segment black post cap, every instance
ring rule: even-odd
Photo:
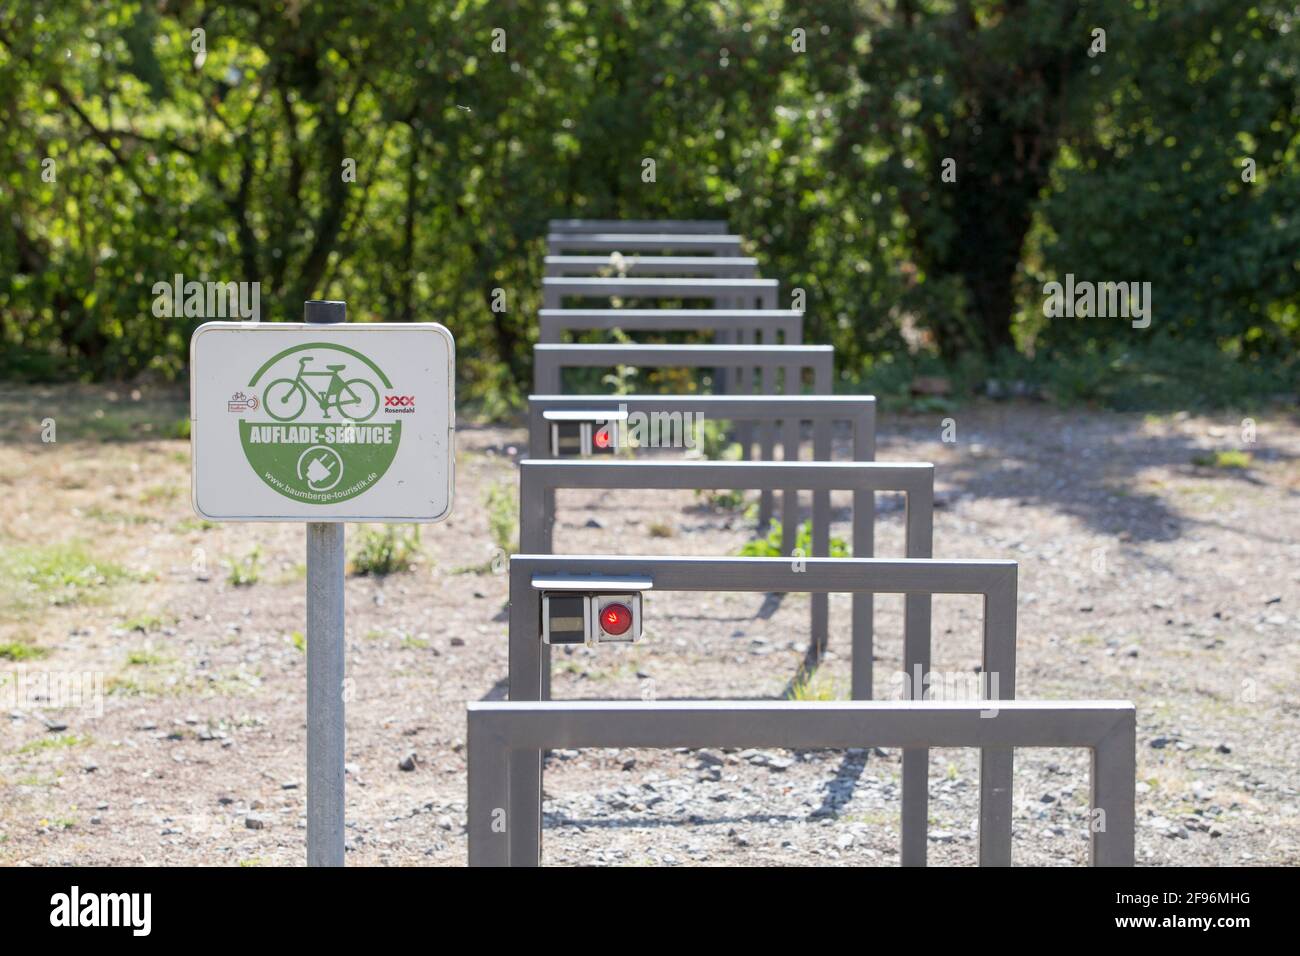
[[[304,321],[313,324],[329,324],[346,322],[346,302],[336,300],[306,300],[304,304]]]

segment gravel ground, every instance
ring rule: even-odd
[[[204,525],[189,512],[187,442],[153,437],[185,413],[178,396],[83,389],[0,391],[6,431],[0,453],[1,647],[23,660],[0,660],[0,862],[11,864],[300,864],[304,857],[303,529],[292,525]],[[1241,417],[1140,416],[1058,411],[1035,405],[988,405],[954,413],[957,442],[942,442],[940,415],[883,416],[879,458],[937,463],[936,557],[1012,558],[1019,562],[1019,696],[1027,698],[1130,698],[1139,706],[1138,860],[1145,865],[1300,863],[1298,670],[1300,422],[1279,414],[1258,415],[1256,441],[1243,444]],[[491,484],[512,480],[522,429],[466,426],[459,435],[457,505],[450,522],[423,530],[421,562],[408,573],[348,578],[348,862],[358,864],[462,864],[465,859],[464,703],[506,695],[505,577],[484,569],[493,554],[484,497]],[[900,761],[896,750],[833,751],[555,751],[546,764],[545,861],[551,864],[896,864]],[[648,640],[639,646],[556,654],[555,697],[780,697],[795,674],[807,639],[807,596],[649,594],[646,605]],[[562,493],[557,552],[731,554],[754,533],[743,512],[714,509],[689,492]],[[1081,752],[1027,749],[1016,754],[1014,855],[1018,863],[1073,865],[1086,862],[1087,760]],[[932,750],[930,856],[933,863],[975,863],[978,790],[974,752]],[[979,599],[941,596],[934,601],[934,669],[970,672],[979,661]],[[101,675],[103,713],[13,693],[17,681],[77,672]],[[901,597],[877,597],[877,696],[888,696],[901,649]],[[832,596],[832,653],[807,690],[812,697],[847,696],[846,596]],[[29,569],[61,548],[119,569],[54,587]],[[900,502],[879,496],[878,554],[902,554]],[[40,443],[38,423],[53,404],[70,424],[53,446]],[[229,567],[259,549],[257,583],[233,586]],[[1194,463],[1232,449],[1251,453],[1243,469]],[[837,501],[838,535],[847,536],[847,500]]]

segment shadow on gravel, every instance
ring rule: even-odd
[[[1085,418],[1022,408],[1008,408],[999,414],[977,413],[963,431],[961,413],[956,414],[958,460],[940,466],[938,482],[955,488],[959,497],[1013,499],[1026,506],[1047,506],[1076,518],[1095,531],[1138,543],[1174,541],[1200,522],[1177,513],[1160,495],[1139,488],[1139,472],[1151,468],[1167,468],[1186,476],[1235,481],[1254,486],[1266,485],[1248,469],[1211,468],[1194,465],[1194,459],[1206,454],[1208,441],[1186,434],[1155,436],[1143,433],[1143,418],[1129,415],[1092,415]],[[938,439],[939,428],[921,430],[910,420],[901,431],[909,441]],[[1296,457],[1276,449],[1258,447],[1250,450],[1259,461],[1285,461]],[[1235,434],[1219,441],[1224,450],[1238,447]]]

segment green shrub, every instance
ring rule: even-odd
[[[261,550],[256,546],[243,558],[232,561],[228,579],[228,583],[236,587],[249,586],[257,582],[260,577],[260,566]]]
[[[351,563],[354,574],[382,576],[408,570],[417,562],[420,552],[419,525],[404,525],[388,524],[380,528],[364,527],[357,536]]]
[[[767,537],[752,540],[743,545],[737,554],[744,557],[789,557],[781,552],[782,530],[781,522],[773,520]],[[804,521],[797,530],[795,547],[804,556],[812,556],[811,525],[810,521]],[[829,557],[847,557],[851,554],[848,545],[842,538],[832,535],[829,540]]]
[[[489,532],[494,546],[507,554],[515,553],[518,549],[518,503],[515,487],[513,481],[501,481],[488,487],[485,504],[488,518]]]

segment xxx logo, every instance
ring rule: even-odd
[[[413,395],[409,396],[387,395],[385,398],[385,407],[414,407],[415,399]]]

